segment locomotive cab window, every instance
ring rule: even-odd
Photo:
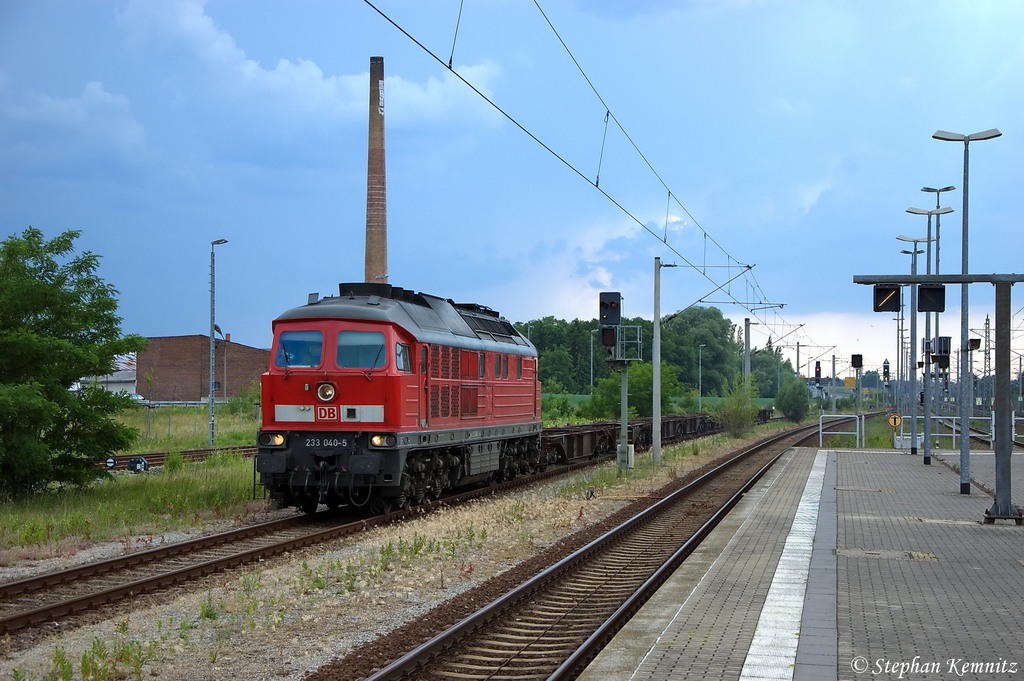
[[[411,348],[409,344],[396,343],[396,365],[398,370],[404,372],[409,373],[413,372]]]
[[[517,357],[516,364],[516,379],[522,379],[522,375],[523,363],[522,357]]]
[[[343,330],[338,334],[337,351],[337,364],[339,368],[371,369],[384,367],[386,363],[385,340],[383,332]]]
[[[275,363],[277,367],[286,368],[304,367],[306,368],[317,367],[321,364],[322,346],[323,341],[321,332],[313,330],[303,331],[283,331],[280,335],[275,356]]]

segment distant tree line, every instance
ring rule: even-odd
[[[736,389],[742,366],[743,345],[740,341],[740,330],[715,307],[692,307],[663,319],[661,331],[662,395],[663,403],[668,403],[672,397],[698,398],[698,386],[702,383],[704,397],[726,397]],[[598,319],[565,321],[550,316],[537,320],[515,323],[516,328],[533,342],[539,353],[539,375],[546,393],[592,394],[594,405],[603,417],[611,406],[596,404],[607,401],[618,404],[619,372],[605,360],[607,353],[601,342]],[[622,319],[622,325],[640,326],[641,335],[641,361],[630,366],[631,404],[641,416],[650,414],[653,371],[651,364],[653,333],[653,321],[638,318]],[[764,348],[751,350],[751,388],[761,397],[776,397],[779,387],[795,377],[792,367],[770,343]]]

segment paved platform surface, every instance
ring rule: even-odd
[[[586,681],[689,679],[795,679],[799,681],[827,681],[835,679],[1024,679],[1024,529],[1011,521],[981,522],[993,499],[975,486],[970,495],[959,494],[958,451],[935,450],[931,466],[924,466],[921,457],[897,450],[828,450],[790,449],[580,677]],[[972,453],[971,478],[988,489],[995,490],[993,454]],[[1024,507],[1024,455],[1012,456],[1012,502]]]

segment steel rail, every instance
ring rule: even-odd
[[[407,517],[422,515],[438,509],[525,486],[592,466],[598,460],[589,460],[575,463],[555,466],[531,476],[523,476],[491,486],[478,488],[383,515],[368,517],[293,537],[153,575],[149,577],[87,593],[0,618],[0,634],[76,613],[129,596],[150,592],[215,572],[309,546],[327,542],[380,525],[401,521]],[[155,548],[0,585],[0,603],[8,604],[15,597],[31,596],[59,585],[70,584],[102,575],[112,575],[120,570],[136,569],[161,560],[184,558],[189,554],[268,536],[271,532],[283,532],[308,523],[307,516],[292,517]],[[330,517],[330,511],[312,517],[322,519]]]
[[[403,520],[408,516],[422,515],[442,507],[464,503],[470,500],[515,489],[592,466],[605,458],[592,457],[567,464],[555,464],[542,471],[416,505],[396,510],[390,513],[366,518],[256,547],[116,585],[0,617],[0,634],[70,615],[129,596],[153,591],[215,572],[308,546],[326,542],[379,525]],[[0,613],[15,597],[32,598],[48,589],[101,576],[113,576],[116,572],[142,568],[162,560],[183,559],[188,555],[258,538],[270,539],[269,534],[303,526],[307,516],[292,517],[167,545],[0,585]],[[190,450],[190,458],[198,457],[215,450]],[[693,434],[684,434],[670,441],[689,439]],[[228,449],[241,450],[256,448],[236,447]],[[329,514],[316,514],[317,519]]]
[[[509,592],[368,677],[366,681],[381,681],[405,678],[416,673],[426,663],[470,634],[573,570],[654,518],[683,498],[738,463],[746,460],[757,452],[798,435],[796,443],[807,439],[806,431],[817,431],[816,423],[762,441],[673,493]],[[668,559],[656,568],[640,590],[626,597],[613,616],[588,638],[584,648],[577,649],[570,667],[559,674],[568,674],[584,660],[588,660],[622,624],[649,596],[654,587],[664,581],[700,540],[689,540]],[[768,469],[770,464],[761,467],[742,488],[747,489]],[[705,536],[715,526],[709,520],[697,530],[697,534]],[[731,496],[727,504],[731,507],[742,497],[743,490]],[[716,511],[715,516],[719,521],[729,510]],[[567,660],[562,666],[571,664]]]

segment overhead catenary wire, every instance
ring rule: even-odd
[[[721,285],[706,273],[708,269],[743,267],[742,275],[751,276],[752,265],[747,265],[734,258],[710,235],[670,188],[613,113],[540,6],[538,0],[533,1],[544,19],[604,108],[606,121],[611,119],[657,180],[668,193],[670,205],[672,200],[701,232],[704,242],[704,253],[701,265],[695,264],[667,240],[667,221],[665,236],[659,235],[599,185],[600,165],[603,161],[604,138],[602,142],[601,159],[597,175],[593,181],[584,173],[557,152],[455,70],[452,66],[455,44],[453,40],[452,55],[447,64],[432,51],[369,0],[363,2],[429,56],[439,63],[512,124],[570,170],[593,187],[625,215],[657,240],[690,268],[699,273],[719,290],[730,285],[739,275],[731,277]],[[727,265],[707,265],[707,244],[709,240],[727,259]],[[730,291],[726,290],[727,295],[737,304],[746,309],[759,322],[768,324],[757,312],[742,304]],[[755,278],[752,285],[763,296],[765,292]],[[461,20],[462,6],[460,2],[460,10],[456,28],[456,37]]]
[[[644,230],[662,242],[667,248],[692,269],[699,270],[698,266],[693,263],[674,247],[666,243],[647,225],[607,192],[599,187],[581,171],[533,133],[454,69],[449,68],[450,72],[511,123],[550,154],[582,179],[592,186],[617,208]],[[381,10],[369,0],[363,2],[376,12],[438,63],[447,68],[445,62]],[[713,283],[717,283],[705,274],[705,278]]]

